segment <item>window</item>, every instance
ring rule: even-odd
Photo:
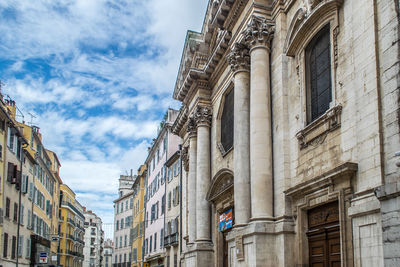
[[[14,213],[13,220],[16,222],[18,219],[18,204],[16,203],[14,203]]]
[[[157,233],[154,233],[154,251],[158,250],[157,249]]]
[[[165,212],[165,208],[166,200],[165,193],[162,197],[161,211],[161,215],[163,215]]]
[[[174,267],[177,267],[177,254],[174,254]]]
[[[16,236],[12,236],[12,243],[11,254],[11,258],[14,259],[16,258],[16,244],[17,246],[16,241]]]
[[[224,105],[221,117],[221,144],[225,152],[229,151],[233,146],[234,134],[234,91],[233,89],[225,95]]]
[[[122,214],[123,210],[123,205],[124,207],[123,202],[121,202],[121,209],[120,211]]]
[[[119,221],[117,219],[116,224],[116,231],[120,230],[119,229]]]
[[[146,237],[145,244],[145,254],[149,253],[148,252],[148,240]]]
[[[168,194],[168,210],[172,209],[171,208],[171,190]]]
[[[119,209],[119,203],[117,203],[116,208],[116,212],[118,215]]]
[[[26,257],[29,258],[30,258],[31,254],[31,238],[30,240],[29,235],[27,239],[26,253]]]
[[[122,236],[120,236],[120,248],[122,248]]]
[[[164,241],[163,243],[164,239],[163,241],[164,238],[164,229],[161,229],[160,238],[160,248],[164,247],[163,246]]]
[[[132,252],[133,256],[133,262],[136,262],[137,260],[137,248],[133,248],[133,254]]]
[[[7,196],[6,201],[6,209],[5,216],[8,218],[10,218],[10,200]]]
[[[328,24],[314,36],[306,48],[306,62],[307,70],[306,68],[307,94],[307,118],[309,124],[323,114],[329,109],[329,105],[332,99],[331,84],[331,70],[330,47],[330,29]]]
[[[8,254],[7,256],[8,252],[8,234],[6,233],[4,233],[4,238],[3,242],[4,240],[3,247],[3,258],[7,258]]]
[[[20,237],[19,235],[18,246],[18,257],[22,257],[23,253],[23,240],[24,242],[22,234]]]
[[[121,219],[120,228],[123,229],[124,227],[124,219],[123,218]]]
[[[124,247],[128,246],[127,245],[127,235],[125,235],[124,238]]]
[[[150,254],[152,251],[152,236],[150,236],[149,250]]]
[[[119,262],[118,261],[117,255],[115,255],[115,263]]]

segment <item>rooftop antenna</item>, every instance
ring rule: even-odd
[[[33,124],[33,118],[38,118],[36,116],[29,112],[28,111],[28,114],[31,118],[30,123],[29,123],[31,127]]]

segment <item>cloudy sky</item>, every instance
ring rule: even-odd
[[[187,29],[200,31],[208,0],[63,0],[21,1],[1,0],[0,5],[0,79],[3,83],[2,93],[14,99],[21,112],[19,119],[39,125],[45,147],[58,153],[62,165],[61,177],[77,194],[79,201],[102,217],[107,235],[112,235],[113,211],[113,199],[117,198],[118,177],[132,169],[136,172],[145,159],[150,140],[155,137],[158,125],[168,107],[179,108],[180,104],[171,99]]]

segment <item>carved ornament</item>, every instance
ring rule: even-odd
[[[189,137],[193,137],[196,136],[197,132],[197,128],[196,119],[195,121],[194,117],[190,117],[188,118],[187,129],[188,134],[189,132]]]
[[[275,29],[274,25],[265,18],[258,16],[253,15],[246,29],[243,33],[245,42],[250,48],[250,49],[256,46],[266,46],[270,50],[270,45],[274,35]]]
[[[300,148],[301,150],[311,145],[316,146],[320,145],[324,142],[326,138],[328,133],[340,127],[341,123],[341,115],[342,107],[340,104],[331,108],[327,111],[320,117],[308,125],[297,133],[296,136],[299,142]]]
[[[227,58],[229,65],[230,65],[233,72],[244,71],[249,71],[250,69],[250,58],[249,51],[248,47],[244,44],[240,43],[235,43],[234,47],[228,55]]]
[[[194,116],[197,126],[211,126],[212,115],[212,111],[210,107],[206,106],[197,106]]]
[[[189,161],[188,146],[185,146],[182,150],[182,158],[183,166],[186,172],[190,171],[189,170]]]

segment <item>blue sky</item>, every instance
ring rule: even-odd
[[[113,215],[112,201],[117,197],[118,177],[132,169],[136,172],[145,159],[150,140],[155,137],[158,125],[168,107],[179,108],[180,104],[171,99],[187,29],[200,31],[208,0],[98,0],[20,1],[2,0],[0,4],[0,79],[3,83],[2,92],[15,100],[26,122],[31,122],[31,113],[35,116],[33,123],[40,127],[44,145],[58,154],[62,165],[61,177],[77,194],[79,201],[102,217],[108,237],[112,231]]]

